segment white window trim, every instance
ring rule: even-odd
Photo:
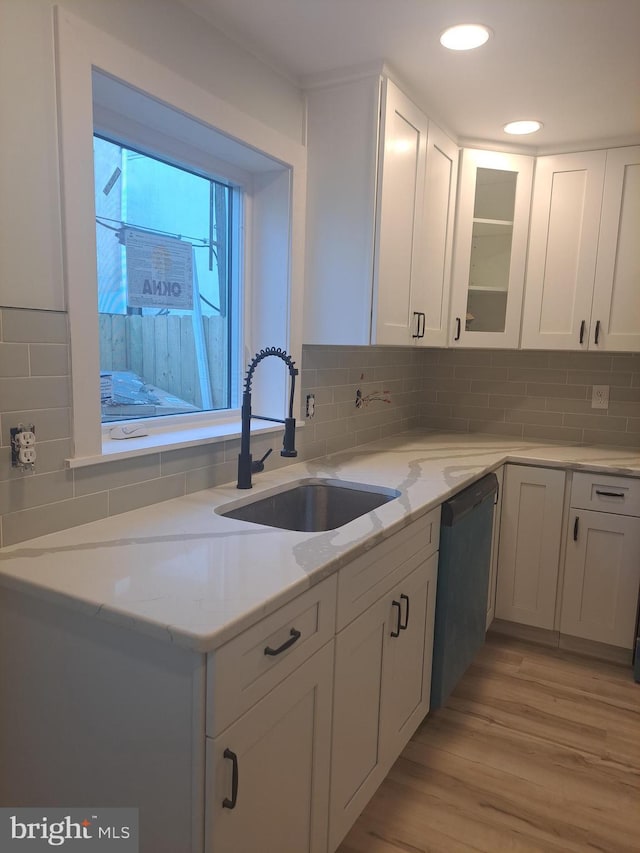
[[[93,120],[92,71],[94,67],[201,121],[233,139],[262,152],[288,169],[287,181],[264,179],[256,181],[258,196],[252,203],[267,207],[274,196],[281,200],[284,192],[288,193],[288,233],[268,258],[272,246],[266,238],[272,225],[264,216],[251,237],[252,249],[245,261],[245,273],[251,276],[251,255],[260,252],[281,271],[280,289],[275,300],[256,287],[250,304],[245,304],[244,341],[245,364],[259,348],[273,345],[285,347],[300,367],[304,257],[306,162],[304,147],[163,66],[57,6],[55,16],[63,236],[66,294],[71,339],[73,455],[68,461],[70,468],[137,454],[127,440],[122,450],[103,447],[99,392],[99,359],[97,287],[86,285],[96,281],[95,217],[92,142],[94,129]],[[185,429],[178,429],[172,442],[170,433],[163,433],[163,448],[187,446],[209,440],[220,441],[238,434],[237,421],[213,415],[209,428],[227,425],[228,433],[207,438],[201,433],[203,414],[190,439],[185,437]],[[268,385],[259,382],[254,409],[265,415],[280,416],[282,408],[280,404],[274,413],[273,400],[285,401],[287,384],[284,371]],[[157,449],[139,448],[138,452],[153,452]]]

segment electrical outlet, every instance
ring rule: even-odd
[[[315,414],[315,394],[308,394],[306,398],[306,418],[313,418]]]
[[[15,440],[19,448],[29,448],[35,446],[35,435],[32,431],[27,429],[24,429],[16,434]]]
[[[36,459],[36,451],[34,447],[20,447],[18,454],[18,458],[20,463],[25,466],[34,466]]]
[[[12,466],[24,470],[29,470],[33,471],[36,459],[36,449],[35,426],[32,424],[25,425],[20,423],[18,426],[10,429],[11,441],[11,456]]]
[[[609,386],[605,385],[594,385],[592,389],[592,398],[591,407],[595,409],[608,409],[609,403]]]

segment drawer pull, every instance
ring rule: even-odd
[[[236,754],[230,749],[226,748],[223,754],[224,758],[232,760],[232,790],[231,799],[225,797],[222,803],[223,808],[233,809],[236,807],[238,791],[239,772],[238,771],[238,759]]]
[[[573,540],[576,541],[578,540],[579,518],[580,517],[576,516],[574,524],[573,535]]]
[[[287,650],[289,648],[300,638],[301,632],[291,627],[289,639],[285,641],[282,645],[275,649],[268,646],[264,648],[264,654],[268,656],[276,656]]]
[[[622,493],[596,489],[596,494],[602,496],[612,497],[619,498],[624,498],[626,494]]]
[[[401,605],[399,601],[393,600],[391,605],[397,608],[397,626],[395,631],[391,631],[390,635],[393,639],[399,637],[400,631],[402,628],[402,616]]]
[[[406,630],[408,626],[409,622],[409,598],[406,594],[401,594],[400,598],[406,600],[406,607],[405,620],[403,624],[400,624],[400,630]]]

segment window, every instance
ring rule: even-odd
[[[240,434],[237,401],[248,360],[263,347],[280,346],[300,364],[305,216],[306,153],[304,147],[172,71],[170,67],[101,32],[58,6],[55,11],[63,240],[71,351],[73,453],[68,462],[71,468],[115,458],[228,438]],[[178,351],[168,328],[178,325],[193,337],[192,362],[209,365],[210,405],[205,401],[207,384],[198,370],[190,371],[194,388],[188,393],[168,376],[149,373],[138,353],[122,358],[120,342],[101,336],[101,322],[142,327],[142,348],[149,333],[144,320],[166,316],[158,325],[168,355]],[[139,444],[109,439],[112,420],[102,425],[103,403],[117,401],[115,382],[99,375],[117,372],[139,376],[140,383],[151,387],[165,412],[171,396],[182,413],[159,417],[155,401],[154,417],[135,420],[151,434]],[[266,361],[253,388],[254,411],[269,417],[283,417],[287,407],[288,376],[272,358]],[[182,277],[170,279],[181,286],[189,281],[189,254],[191,258],[192,302],[159,305],[160,292],[148,275],[150,258],[183,265]],[[189,183],[204,195],[204,211],[195,230],[183,211],[180,191],[171,193],[166,185]],[[225,315],[225,346],[207,344],[207,332],[193,318],[198,309],[208,323]],[[133,178],[137,181],[148,181],[143,194],[134,199]],[[102,173],[94,174],[93,140]],[[111,404],[106,417],[125,415]],[[208,348],[206,356],[195,352],[199,340]],[[148,295],[159,298],[152,306],[143,301]],[[146,362],[157,372],[157,359]],[[153,191],[154,204],[143,196]],[[211,356],[223,352],[226,361]]]
[[[231,378],[237,374],[239,282],[233,257],[232,234],[238,232],[237,223],[241,208],[241,192],[223,182],[95,135],[94,156],[101,410],[103,423],[186,413],[227,410],[237,405],[237,391]]]

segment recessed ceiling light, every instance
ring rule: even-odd
[[[487,26],[476,24],[464,24],[454,26],[447,29],[440,35],[440,43],[445,47],[452,50],[468,50],[476,48],[486,43],[491,34],[491,30]]]
[[[540,121],[534,120],[523,120],[507,123],[503,129],[507,134],[522,135],[533,133],[541,129],[543,125]]]

